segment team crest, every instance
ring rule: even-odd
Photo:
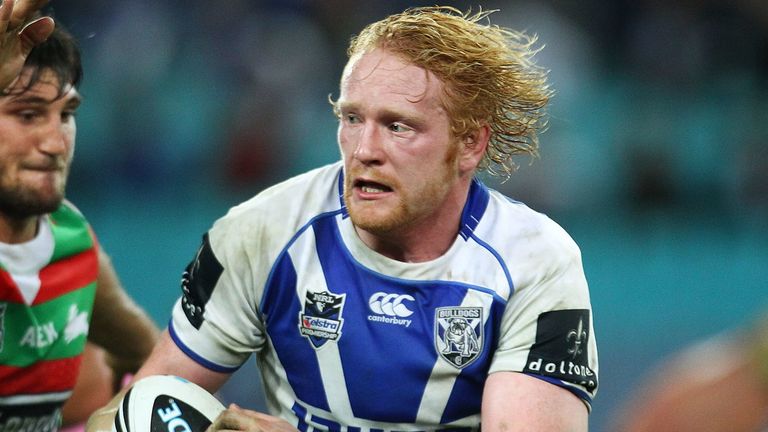
[[[483,337],[483,309],[479,307],[444,307],[436,309],[435,316],[435,346],[441,357],[459,369],[466,367],[478,357],[482,349]]]
[[[325,291],[317,293],[315,292],[307,292],[303,309],[299,315],[299,326],[300,334],[308,339],[316,349],[321,347],[329,340],[336,341],[340,338],[343,321],[341,314],[346,294],[338,295]]]

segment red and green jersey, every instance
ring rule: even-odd
[[[81,214],[65,202],[59,209],[42,220],[35,240],[23,245],[1,245],[0,252],[0,431],[40,431],[57,430],[61,419],[61,407],[70,395],[75,384],[87,335],[94,301],[98,271],[97,245],[87,222]]]

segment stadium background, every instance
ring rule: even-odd
[[[768,305],[768,96],[768,3],[754,0],[630,0],[444,2],[462,8],[500,9],[491,22],[536,33],[545,46],[538,63],[549,69],[557,95],[552,104],[550,130],[542,136],[541,160],[520,160],[521,170],[499,189],[558,220],[580,244],[591,289],[601,361],[601,387],[591,420],[591,431],[606,431],[615,410],[663,357],[695,339],[744,324]],[[415,1],[296,0],[150,1],[52,0],[53,12],[82,42],[85,70],[76,157],[68,195],[91,220],[127,288],[161,326],[166,324],[171,305],[179,293],[179,277],[209,225],[230,207],[280,179],[337,159],[335,124],[326,96],[335,95],[348,37],[367,23],[408,6],[435,4]],[[256,379],[250,361],[221,395],[253,407],[264,403],[249,381]]]

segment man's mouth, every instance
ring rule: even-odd
[[[376,182],[361,180],[355,181],[355,187],[360,189],[363,193],[378,193],[391,192],[392,190],[391,188],[385,185]]]
[[[50,172],[54,172],[63,171],[65,164],[62,162],[52,161],[50,162],[29,163],[25,165],[22,165],[22,169],[31,171]]]

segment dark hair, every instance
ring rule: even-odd
[[[82,79],[83,73],[79,46],[75,38],[57,22],[53,32],[46,41],[34,47],[28,56],[24,66],[24,70],[31,70],[31,75],[25,86],[11,92],[19,94],[24,93],[37,84],[45,71],[51,71],[59,81],[59,96],[63,95],[65,89],[68,85],[78,87]]]

